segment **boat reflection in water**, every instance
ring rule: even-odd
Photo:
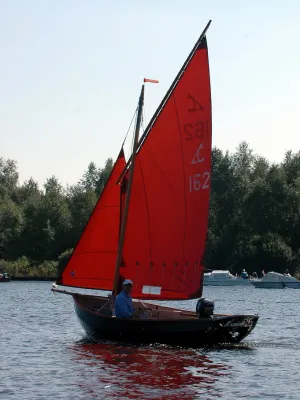
[[[80,372],[78,384],[83,391],[92,398],[102,396],[106,399],[116,398],[137,399],[191,399],[198,398],[202,393],[207,397],[221,397],[221,385],[216,384],[219,379],[224,376],[228,379],[230,367],[220,363],[215,363],[206,355],[192,349],[184,349],[159,346],[132,347],[117,345],[113,342],[109,343],[88,343],[80,342],[71,347]]]

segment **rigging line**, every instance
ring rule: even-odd
[[[144,134],[145,131],[145,127],[146,129],[145,122],[145,114],[143,109],[143,111],[141,123],[141,127],[143,131]]]
[[[130,158],[132,154],[133,153],[134,139],[134,135],[133,135],[130,148]],[[137,120],[135,120],[134,131],[135,133],[136,128]]]
[[[122,144],[122,148],[123,147],[129,132],[131,128],[132,124],[134,120],[138,110],[138,106],[137,106],[132,118],[128,129]]]
[[[143,117],[144,131],[144,133],[147,126],[147,122],[146,113],[144,109],[143,113]]]

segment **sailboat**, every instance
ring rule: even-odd
[[[51,290],[73,296],[76,313],[87,334],[99,338],[136,342],[153,342],[194,346],[218,343],[236,343],[246,337],[257,324],[258,315],[224,315],[214,314],[214,303],[201,298],[204,272],[204,258],[208,221],[211,176],[212,128],[210,77],[206,33],[211,21],[209,21],[141,137],[139,137],[144,103],[144,83],[139,97],[132,153],[127,162],[122,148],[103,191],[87,224],[66,266]],[[133,304],[135,308],[146,311],[143,318],[121,319],[114,316],[114,300],[120,289],[125,278],[133,281]],[[161,305],[160,301],[183,300],[199,299],[195,311],[188,311]],[[108,296],[85,294],[64,289],[59,286],[110,291]]]

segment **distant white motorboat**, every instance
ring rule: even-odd
[[[256,287],[254,288],[273,288],[280,289],[289,288],[300,289],[300,281],[296,278],[289,275],[282,274],[275,272],[267,272],[263,277],[263,278],[255,280],[251,280],[250,283]]]
[[[204,286],[235,286],[240,285],[244,286],[247,285],[251,285],[250,283],[250,279],[246,279],[232,275],[228,270],[215,270],[207,274],[206,272],[204,275]]]

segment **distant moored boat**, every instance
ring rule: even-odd
[[[206,272],[204,275],[204,286],[240,286],[238,285],[245,286],[251,286],[250,279],[246,279],[232,275],[229,270],[215,270],[207,274]]]
[[[2,273],[4,274],[0,274],[0,281],[1,283],[6,282],[10,282],[11,280],[11,279],[8,275],[7,273]]]
[[[296,289],[300,289],[300,282],[297,278],[293,277],[288,274],[282,274],[275,272],[267,272],[261,279],[250,281],[251,284],[255,286],[255,288],[263,288],[278,289],[291,288]]]

